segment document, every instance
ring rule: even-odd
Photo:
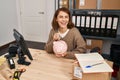
[[[113,72],[113,69],[108,65],[104,59],[100,54],[96,52],[97,53],[93,53],[79,54],[75,54],[76,57],[83,72],[84,73],[92,73],[105,72]]]

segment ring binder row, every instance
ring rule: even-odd
[[[117,33],[119,18],[119,16],[115,15],[92,15],[88,14],[90,15],[84,14],[72,14],[72,20],[75,25],[75,27],[77,27],[83,36],[84,35],[96,36],[107,37],[114,37],[112,38],[116,37]]]

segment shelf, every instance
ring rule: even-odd
[[[120,41],[120,10],[104,10],[88,9],[71,9],[72,20],[75,25],[75,27],[77,27],[85,39],[86,38],[100,39],[105,40],[111,40]]]
[[[95,39],[106,40],[119,41],[120,41],[120,34],[119,36],[118,34],[116,38],[106,37],[101,37],[95,36],[91,36],[81,35],[85,38],[90,39]]]

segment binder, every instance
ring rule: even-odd
[[[105,29],[106,17],[102,16],[101,25],[100,35],[103,36],[104,36],[105,32]]]
[[[106,31],[106,35],[107,37],[111,36],[112,27],[111,29],[112,23],[112,17],[106,17],[108,18],[107,20],[107,24],[106,28],[107,26]]]
[[[91,25],[90,34],[93,35],[96,33],[94,31],[95,27],[95,17],[93,15],[91,18]]]
[[[79,27],[80,27],[80,16],[77,16],[77,22],[76,26]]]
[[[90,16],[86,16],[86,31],[87,35],[90,35]]]
[[[81,31],[80,20],[80,16],[78,15],[77,14],[75,18],[77,19],[75,19],[76,23],[75,21],[76,24],[75,25],[78,29],[81,33]]]
[[[75,26],[75,16],[73,14],[72,19],[72,21]]]
[[[85,16],[82,15],[81,18],[81,29],[80,27],[81,34],[83,34],[84,36],[85,32]]]
[[[96,25],[95,28],[96,26],[95,31],[96,36],[100,36],[100,20],[101,20],[100,16],[97,16],[96,19]]]
[[[114,16],[113,21],[112,29],[111,34],[112,32],[111,37],[116,37],[117,30],[118,24],[118,20],[119,22],[118,18],[120,17],[115,17]]]
[[[113,20],[113,25],[112,29],[116,30],[117,28],[118,23],[117,25],[118,22],[118,17],[115,17]]]

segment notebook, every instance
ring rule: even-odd
[[[84,73],[92,73],[105,72],[113,72],[113,69],[108,65],[104,59],[100,54],[96,52],[97,53],[93,53],[79,54],[75,54],[76,57],[83,72]]]

